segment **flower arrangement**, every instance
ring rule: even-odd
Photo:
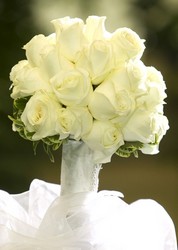
[[[145,48],[144,41],[135,32],[128,28],[120,28],[110,34],[105,28],[105,17],[89,16],[85,23],[79,18],[66,17],[52,21],[56,32],[46,37],[41,34],[34,37],[24,46],[26,53],[27,60],[22,60],[12,68],[10,75],[13,103],[13,114],[10,118],[13,122],[13,130],[18,132],[22,137],[33,142],[35,151],[38,143],[42,141],[45,149],[53,161],[52,150],[58,149],[63,142],[69,139],[81,140],[89,146],[94,152],[94,161],[101,163],[108,162],[114,153],[123,157],[128,157],[132,154],[137,155],[139,150],[146,154],[158,154],[159,143],[169,127],[167,118],[163,113],[166,86],[161,73],[152,66],[148,67],[143,64],[141,58]]]

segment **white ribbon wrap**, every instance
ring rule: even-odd
[[[29,191],[16,195],[11,195],[4,191],[0,191],[0,249],[3,250],[177,250],[176,238],[174,224],[164,208],[153,200],[139,200],[129,205],[120,198],[124,196],[119,192],[113,191],[103,191],[97,192],[98,184],[98,176],[101,165],[95,165],[92,161],[92,152],[85,145],[80,142],[71,142],[64,145],[63,153],[61,183],[62,187],[58,185],[48,183],[38,180],[34,180],[31,184]]]
[[[99,184],[98,178],[99,172],[101,168],[101,164],[98,164],[94,163],[93,159],[93,155],[94,153],[86,144],[81,141],[69,140],[68,142],[63,144],[62,156],[61,177],[61,195],[70,194],[81,192],[94,191],[95,193],[98,189],[98,182]]]

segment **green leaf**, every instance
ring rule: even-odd
[[[52,149],[54,151],[58,150],[62,143],[62,141],[59,143],[53,144]]]
[[[24,134],[27,140],[29,140],[33,141],[32,138],[35,133],[36,132],[29,132],[24,126]]]
[[[138,150],[139,150],[143,147],[143,143],[139,142],[127,142],[119,148],[118,149],[116,152],[116,153],[118,156],[127,158],[131,156],[133,154],[137,159],[138,157]]]
[[[49,157],[50,161],[54,163],[54,157],[52,153],[51,148],[50,146],[44,143],[43,142],[43,147],[45,151]]]
[[[37,147],[40,141],[33,141],[33,147],[34,155],[36,155],[37,149]]]
[[[15,99],[13,105],[14,105],[14,109],[15,108],[18,110],[24,110],[24,109],[26,105],[26,104],[30,98],[31,97],[26,97],[22,98],[19,98]]]
[[[31,97],[26,97],[22,98],[18,98],[14,100],[13,105],[13,115],[15,119],[20,119],[21,115],[23,112],[27,103],[30,98]]]
[[[42,139],[43,145],[45,151],[48,155],[51,161],[54,162],[54,158],[52,152],[52,151],[56,151],[62,144],[64,140],[60,140],[60,136],[58,135],[53,135],[55,136],[50,136]]]
[[[151,145],[158,145],[159,143],[159,138],[158,134],[155,134],[155,141],[152,143],[148,143]]]

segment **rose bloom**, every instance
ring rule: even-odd
[[[40,35],[38,35],[32,38],[24,47],[29,64],[33,67],[38,67],[42,74],[44,78],[45,77],[47,81],[61,70],[66,69],[71,69],[74,67],[72,63],[67,60],[58,50],[58,46],[56,46],[56,34],[52,34],[48,36]]]
[[[51,79],[51,84],[54,92],[59,101],[63,104],[67,106],[71,106],[75,105],[80,106],[85,106],[88,104],[90,96],[92,92],[92,87],[90,81],[90,79],[87,72],[81,69],[76,70],[61,71]]]
[[[40,90],[44,90],[49,92],[53,91],[52,90],[49,84],[43,77],[38,67],[31,67],[27,60],[23,60],[18,62],[12,69],[10,73],[10,80],[13,82],[11,86],[13,88],[12,91],[11,97],[15,99],[24,97],[32,95],[37,91]]]
[[[93,84],[98,84],[102,82],[111,71],[114,67],[114,63],[112,49],[111,45],[108,41],[100,40],[96,40],[92,42],[90,46],[84,49],[80,54],[80,56],[76,63],[76,67],[83,68],[89,72],[90,77]]]
[[[153,122],[152,120],[153,128],[153,133],[155,134],[156,144],[155,143],[151,144],[144,144],[142,148],[141,149],[142,153],[147,154],[155,154],[159,153],[159,144],[161,140],[166,133],[169,128],[168,120],[167,117],[161,114],[154,114],[153,117]]]
[[[59,133],[59,124],[58,126],[59,120],[59,109],[61,108],[60,104],[56,101],[55,96],[50,95],[47,93],[43,92],[39,91],[41,92],[36,92],[29,100],[27,103],[25,108],[21,116],[21,119],[24,124],[26,129],[30,132],[34,132],[34,135],[32,136],[32,140],[36,141],[46,137],[49,136],[55,135]]]
[[[142,92],[141,87],[137,92],[133,86],[135,85],[139,86],[139,83],[141,86],[141,79],[143,78],[141,72],[137,79],[132,76],[133,71],[128,72],[127,64],[125,64],[117,70],[110,74],[109,77],[95,89],[90,99],[89,105],[89,109],[95,119],[102,120],[106,120],[115,118],[118,116],[128,116],[134,111],[135,107],[135,97]]]
[[[58,19],[51,21],[54,25],[56,33],[56,42],[58,49],[59,56],[60,55],[62,55],[70,61],[75,62],[77,58],[78,54],[83,47],[86,42],[83,33],[84,24],[82,19],[78,18],[75,18],[65,17],[63,18]]]
[[[166,89],[166,85],[164,81],[163,77],[160,71],[158,71],[155,67],[151,66],[150,66],[148,67],[147,68],[147,81],[148,85],[150,83],[154,83],[158,85],[160,89],[161,91],[161,89],[164,90]]]
[[[153,67],[146,67],[146,77],[147,75],[145,82],[146,89],[145,93],[138,98],[137,99],[137,106],[140,107],[144,108],[153,112],[163,114],[163,104],[165,104],[165,102],[164,100],[167,96],[165,92],[166,86],[162,76],[160,72]]]
[[[23,47],[25,50],[27,59],[32,66],[36,67],[40,67],[43,62],[43,56],[47,55],[55,46],[55,35],[53,35],[45,36],[41,34],[35,36]]]
[[[54,24],[56,35],[56,45],[57,43],[59,58],[62,54],[68,61],[75,63],[78,59],[79,56],[81,52],[86,46],[90,46],[91,43],[96,40],[101,40],[105,39],[108,35],[109,34],[105,29],[104,23],[106,18],[105,17],[89,16],[86,21],[86,25],[80,18],[74,18],[66,17],[54,20],[51,22]]]
[[[124,144],[123,138],[120,130],[113,124],[109,121],[102,121],[94,120],[94,122],[91,130],[89,134],[83,137],[82,139],[94,152],[94,161],[98,163],[102,163],[109,162],[112,156],[120,146]]]
[[[137,33],[132,30],[128,28],[119,28],[113,33],[110,40],[113,46],[113,48],[115,60],[116,65],[117,65],[126,61],[130,59],[140,59],[143,53],[145,48],[144,44],[144,40],[139,37]]]
[[[125,65],[125,71],[123,68],[123,76],[125,76],[122,82],[122,84],[124,84],[126,79],[126,82],[129,82],[130,87],[130,90],[135,93],[136,96],[142,94],[145,90],[146,92],[146,84],[147,72],[147,68],[143,63],[141,60],[135,59],[137,60],[129,60]],[[120,74],[121,76],[121,73]],[[129,81],[128,80],[129,78]]]
[[[89,133],[92,127],[93,121],[93,119],[91,115],[86,107],[68,107],[64,108],[61,108],[59,111],[59,120],[60,134],[60,138],[63,139],[69,136],[74,139],[77,140],[79,140],[84,136]]]
[[[106,17],[104,16],[101,17],[97,16],[89,16],[86,20],[86,24],[84,29],[83,32],[87,40],[88,44],[90,44],[94,41],[99,41],[108,39],[110,37],[110,33],[105,29],[105,23]]]
[[[114,89],[109,87],[111,85],[108,85],[107,88],[110,89],[110,92],[102,91],[104,92],[97,91],[95,90],[90,100],[89,105],[89,109],[95,119],[102,120],[108,120],[113,119],[119,116],[119,117],[123,116],[127,117],[134,109],[135,106],[133,97],[125,90],[123,90],[115,92],[115,90]]]
[[[158,113],[154,113],[151,111],[145,110],[141,108],[140,108],[136,110],[135,111],[130,118],[123,128],[122,130],[123,136],[125,141],[139,141],[145,144],[151,143],[155,143],[156,135],[159,142],[163,136],[166,132],[169,127],[168,126],[168,122],[167,118]]]

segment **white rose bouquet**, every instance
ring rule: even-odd
[[[114,153],[123,157],[128,157],[133,153],[136,157],[139,149],[146,154],[153,154],[158,153],[159,143],[169,127],[167,118],[163,114],[163,109],[166,87],[161,73],[154,68],[145,66],[141,60],[145,47],[144,42],[135,32],[128,28],[120,28],[112,33],[107,32],[104,25],[105,17],[89,16],[86,21],[86,25],[81,19],[66,17],[52,21],[56,32],[48,36],[40,35],[35,36],[24,47],[26,54],[27,60],[23,60],[13,67],[10,74],[11,86],[12,91],[11,96],[14,100],[13,105],[14,109],[13,114],[10,118],[13,122],[13,130],[18,132],[23,138],[33,141],[34,149],[41,140],[47,152],[53,161],[52,150],[58,149],[63,142],[69,139],[80,140],[87,144],[90,149],[94,151],[94,161],[98,163],[108,162]]]

